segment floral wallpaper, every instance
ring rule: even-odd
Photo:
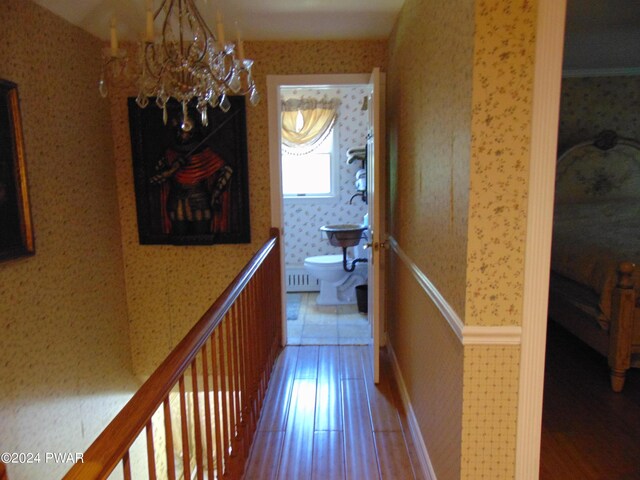
[[[340,249],[329,244],[319,230],[320,226],[330,223],[362,223],[367,210],[367,204],[358,196],[350,204],[350,199],[357,192],[354,185],[356,172],[363,167],[359,160],[347,165],[347,149],[365,146],[368,127],[368,111],[361,109],[363,101],[369,90],[366,85],[361,86],[342,86],[338,88],[317,90],[307,89],[292,92],[291,95],[302,95],[322,98],[325,94],[329,99],[336,98],[341,99],[335,131],[338,137],[339,190],[337,196],[330,200],[285,199],[284,204],[285,246],[285,264],[293,266],[302,266],[306,257],[317,255],[341,253]]]
[[[564,78],[562,84],[558,146],[558,151],[562,152],[573,145],[596,136],[603,130],[614,130],[621,136],[631,138],[640,141],[640,76],[618,76],[616,77],[598,77]]]
[[[467,268],[467,281],[464,320],[467,325],[517,325],[521,323],[524,268],[524,250],[527,214],[527,187],[529,170],[532,91],[535,47],[536,2],[501,0],[481,0],[476,3],[476,22],[472,109],[472,146],[471,150]]]
[[[0,452],[41,452],[42,463],[7,465],[10,480],[61,478],[71,465],[67,463],[44,462],[44,452],[83,452],[140,385],[132,373],[127,312],[111,131],[108,104],[97,93],[97,79],[100,73],[101,42],[44,9],[27,0],[2,0],[0,4],[0,77],[17,83],[21,109],[28,186],[32,209],[36,251],[34,256],[0,263],[0,380]]]

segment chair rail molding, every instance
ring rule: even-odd
[[[388,240],[392,250],[413,275],[417,282],[433,302],[463,345],[521,345],[521,326],[487,326],[465,325],[459,316],[452,307],[429,279],[402,249],[394,237],[389,236]]]

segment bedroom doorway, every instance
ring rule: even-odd
[[[640,478],[637,462],[640,438],[640,370],[629,370],[622,393],[615,393],[610,385],[608,358],[610,340],[598,323],[588,311],[599,315],[601,302],[597,294],[590,293],[563,277],[553,276],[550,292],[549,316],[559,321],[550,318],[545,330],[546,349],[540,459],[540,478]],[[593,2],[574,0],[567,4],[564,67],[559,109],[560,119],[556,134],[558,158],[575,146],[583,143],[594,150],[595,138],[604,130],[615,130],[620,137],[632,137],[638,130],[628,131],[630,115],[638,117],[632,106],[640,87],[639,76],[640,54],[622,55],[628,42],[623,40],[623,31],[615,26],[624,23],[630,31],[640,32],[640,16],[627,6],[612,2]],[[555,208],[556,220],[566,217],[572,221],[580,221],[579,213],[563,213],[562,209]],[[594,175],[582,168],[580,173],[585,187]],[[554,229],[554,243],[566,228],[556,222]],[[555,196],[558,202],[566,196],[562,181]],[[600,201],[587,207],[592,212],[606,206]],[[591,153],[577,154],[576,162],[588,157],[596,161]],[[554,244],[554,257],[562,256],[560,244]],[[572,301],[559,303],[558,291],[567,298],[573,297]],[[565,168],[558,161],[558,178],[564,177]],[[607,155],[607,165],[612,165],[614,154],[612,150]],[[597,174],[603,179],[610,177],[605,168]],[[584,242],[588,236],[586,229],[581,229],[581,236]],[[591,247],[575,248],[577,254]],[[582,306],[576,309],[574,299]],[[615,169],[608,173],[616,177]]]

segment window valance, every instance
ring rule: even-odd
[[[306,150],[310,150],[324,139],[335,123],[337,118],[337,113],[340,102],[338,98],[330,99],[324,99],[303,98],[291,98],[282,102],[282,144],[291,149],[298,149],[302,147]]]

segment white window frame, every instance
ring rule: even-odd
[[[286,194],[282,192],[283,199],[286,203],[299,201],[302,202],[312,200],[316,201],[321,200],[330,200],[335,198],[339,195],[340,175],[340,170],[338,162],[340,157],[339,146],[339,131],[337,127],[337,120],[332,128],[332,146],[330,154],[330,192],[326,194]],[[282,161],[283,147],[280,150],[280,170],[282,175],[283,170]]]

